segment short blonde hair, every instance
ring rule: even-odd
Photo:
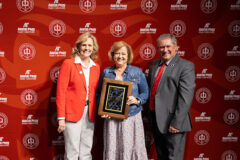
[[[77,41],[75,43],[75,47],[73,49],[71,57],[77,57],[75,56],[79,55],[79,48],[82,43],[86,41],[87,41],[88,38],[91,38],[93,41],[93,52],[90,57],[92,60],[93,58],[93,60],[97,58],[98,46],[97,40],[96,40],[95,36],[94,36],[88,32],[84,33],[78,37]]]
[[[113,60],[114,62],[113,57],[116,51],[125,46],[127,48],[128,58],[127,63],[130,64],[132,63],[133,57],[133,53],[132,49],[130,45],[123,41],[117,41],[119,42],[115,42],[112,46],[109,52],[108,53],[109,58],[112,62]]]

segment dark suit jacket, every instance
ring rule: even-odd
[[[157,125],[160,132],[164,134],[168,132],[169,125],[171,125],[175,128],[179,129],[181,133],[182,132],[190,131],[192,127],[191,119],[189,110],[191,105],[194,93],[195,85],[195,76],[194,65],[192,62],[185,60],[181,58],[176,54],[168,65],[166,65],[166,69],[159,82],[155,97],[155,109]],[[148,77],[150,89],[150,94],[155,80],[155,73],[161,61],[159,58],[151,63]]]

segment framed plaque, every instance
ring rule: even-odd
[[[100,116],[105,115],[107,115],[114,118],[122,119],[126,119],[128,116],[129,105],[126,104],[127,100],[127,97],[131,95],[132,89],[132,83],[127,81],[122,81],[104,78],[102,87],[100,101],[99,106],[98,113]]]

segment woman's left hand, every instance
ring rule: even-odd
[[[138,104],[138,100],[133,96],[129,96],[127,100],[127,104],[129,105],[134,104]]]

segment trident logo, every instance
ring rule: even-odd
[[[180,33],[182,29],[181,25],[177,24],[174,28],[174,30],[176,33]]]
[[[151,54],[151,49],[147,47],[144,51],[144,54],[147,56],[145,57],[149,57]]]
[[[122,31],[122,28],[119,24],[114,27],[116,32],[118,32],[118,33]]]
[[[32,146],[35,142],[35,141],[31,136],[29,139],[28,137],[27,143]]]
[[[58,33],[61,32],[62,29],[60,25],[59,24],[55,24],[57,25],[54,25],[53,30],[54,28],[54,31]]]
[[[22,1],[22,6],[26,8],[29,7],[29,1],[25,0]]]
[[[207,97],[207,96],[206,92],[202,91],[204,92],[200,93],[200,98],[204,101]]]
[[[29,48],[25,48],[24,51],[24,55],[28,56],[27,57],[31,54],[31,50]]]
[[[205,135],[201,134],[200,136],[199,134],[199,139],[200,141],[204,141],[206,139]]]
[[[91,2],[88,0],[86,0],[84,3],[84,8],[85,6],[88,10],[92,5]]]
[[[146,8],[152,8],[153,7],[153,3],[149,0],[150,1],[146,2],[146,6],[145,4]]]
[[[235,78],[237,74],[238,73],[234,70],[233,70],[229,73],[231,78]]]
[[[239,32],[240,30],[240,26],[237,24],[233,26],[233,32]]]
[[[233,160],[233,159],[232,155],[228,154],[227,154],[225,158],[225,160]]]
[[[202,53],[204,56],[206,58],[210,51],[207,47],[205,47],[202,49]]]
[[[228,114],[227,118],[232,122],[235,118],[235,115],[233,113],[229,113],[231,114]]]
[[[26,101],[29,101],[29,103],[33,100],[33,96],[29,93],[25,96]]]
[[[213,6],[213,2],[212,4],[211,0],[209,0],[205,3],[205,7],[208,9],[211,9]]]

